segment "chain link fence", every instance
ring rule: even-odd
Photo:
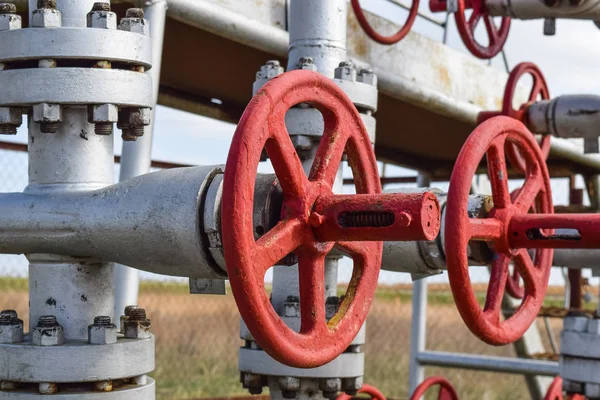
[[[190,295],[186,279],[168,278],[142,272],[139,304],[145,308],[152,321],[153,331],[156,336],[156,369],[152,375],[157,379],[157,399],[186,399],[242,396],[249,395],[241,386],[237,366],[237,351],[242,342],[239,338],[240,318],[231,293],[224,296],[210,296]],[[376,386],[391,398],[407,399],[411,316],[411,278],[406,274],[382,272],[379,289],[367,321],[367,338],[365,347],[365,382]],[[504,356],[516,356],[512,346],[495,347],[487,346],[472,335],[464,325],[454,305],[445,274],[433,278],[430,287],[427,332],[427,350],[447,351]],[[440,374],[448,378],[456,387],[462,399],[506,399],[527,398],[528,394],[523,376],[437,368],[426,368],[426,375]],[[16,309],[27,325],[27,262],[23,255],[0,255],[0,303],[2,307]],[[27,153],[20,151],[1,149],[2,165],[0,171],[2,192],[21,192],[27,184]],[[568,190],[568,181],[558,180],[553,184],[558,202],[564,204]],[[550,283],[558,286],[563,285],[562,276],[556,270]],[[556,336],[560,330],[560,319],[552,319],[550,325]],[[477,282],[487,282],[488,276],[484,270],[472,279]],[[551,298],[560,303],[563,294],[561,289],[555,289]],[[346,281],[349,274],[348,266],[340,269],[341,282]],[[116,163],[114,176],[117,180],[119,171]],[[550,349],[549,339],[544,337],[546,348]],[[546,328],[540,318],[540,331]],[[448,189],[443,183],[441,189]],[[485,283],[480,290],[485,291]]]

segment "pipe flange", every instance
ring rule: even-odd
[[[79,400],[83,398],[87,400],[155,400],[155,381],[148,377],[146,385],[136,385],[130,384],[116,388],[109,392],[69,391],[69,393],[61,393],[60,391],[50,397],[53,400]],[[48,396],[41,395],[37,389],[18,389],[9,391],[2,391],[2,400],[39,400]]]
[[[362,82],[342,79],[332,79],[348,96],[361,113],[366,110],[377,112],[378,100],[378,93],[377,86]]]
[[[240,348],[239,353],[239,361],[238,366],[240,371],[265,376],[290,376],[300,378],[329,378],[333,377],[342,378],[353,378],[363,376],[364,370],[364,353],[360,352],[354,353],[347,352],[341,354],[332,361],[320,367],[307,369],[290,367],[278,362],[270,357],[267,353],[259,349]]]
[[[98,60],[120,62],[137,66],[143,66],[146,70],[150,69],[152,61],[151,46],[151,37],[119,30],[80,28],[63,28],[59,29],[21,29],[0,32],[0,63],[45,59]]]
[[[54,382],[52,383],[92,382],[123,379],[147,374],[154,370],[154,337],[146,339],[124,339],[121,334],[116,344],[92,345],[82,341],[73,341],[55,346],[36,346],[30,341],[17,344],[0,344],[0,381],[7,381],[25,383]]]
[[[36,69],[22,69],[2,71],[0,75],[0,85],[3,89],[0,93],[0,105],[9,106],[32,106],[39,103],[76,105],[111,104],[130,107],[153,108],[151,77],[147,74],[131,71],[108,69],[82,68],[38,68]]]

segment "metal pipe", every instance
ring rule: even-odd
[[[412,315],[411,328],[410,347],[409,370],[409,394],[412,394],[416,388],[424,380],[424,364],[420,361],[419,356],[425,351],[426,345],[426,328],[427,316],[428,288],[426,279],[421,279],[413,282],[412,297]]]
[[[143,7],[145,16],[150,25],[150,34],[152,41],[152,69],[146,73],[152,77],[153,89],[153,101],[154,107],[152,113],[151,124],[145,130],[145,134],[135,142],[123,140],[120,175],[120,182],[136,176],[148,173],[151,165],[152,147],[156,116],[156,107],[159,93],[162,56],[167,8],[167,0],[144,0],[138,2]],[[115,264],[115,315],[119,315],[127,305],[133,305],[138,304],[139,281],[139,271],[120,264]],[[119,319],[115,323],[120,324]]]
[[[569,269],[568,272],[569,285],[571,289],[569,296],[569,309],[578,310],[582,308],[582,295],[581,291],[582,287],[582,277],[581,270]]]
[[[558,362],[504,357],[472,355],[467,354],[433,351],[423,351],[418,354],[417,359],[422,365],[447,367],[474,370],[529,375],[555,376],[559,375],[559,366]]]
[[[491,16],[505,16],[520,19],[536,19],[551,18],[574,19],[583,19],[595,21],[600,20],[600,1],[596,0],[577,2],[562,0],[551,2],[544,2],[536,0],[521,0],[517,1],[505,0],[486,0],[485,3],[486,8]]]

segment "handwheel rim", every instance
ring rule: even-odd
[[[405,23],[396,34],[389,36],[385,36],[378,33],[369,23],[360,5],[360,0],[351,0],[351,4],[353,8],[356,17],[364,32],[373,40],[381,44],[388,45],[394,44],[400,41],[408,34],[412,27],[417,16],[419,7],[419,0],[413,0],[408,17]]]
[[[381,193],[376,161],[367,132],[352,102],[337,85],[322,75],[311,71],[291,71],[271,80],[256,94],[244,112],[233,139],[225,171],[222,207],[222,224],[224,253],[232,291],[242,317],[259,346],[276,360],[294,367],[309,368],[325,364],[343,352],[355,337],[363,323],[374,296],[382,254],[382,242],[319,243],[302,224],[308,225],[308,215],[303,214],[311,201],[315,201],[319,194],[330,193],[338,168],[333,166],[345,151],[357,182],[357,193]],[[297,253],[300,263],[299,281],[301,288],[306,287],[315,304],[307,303],[300,294],[302,329],[299,334],[290,329],[274,310],[264,289],[264,274],[269,267],[254,268],[260,262],[273,264],[290,252],[277,247],[284,244],[282,239],[303,241],[303,248]],[[255,242],[253,234],[252,217],[253,192],[257,169],[263,146],[267,149],[285,196],[282,218],[283,226],[278,228],[282,222]],[[325,132],[317,153],[310,180],[306,176],[285,127],[285,112],[294,105],[310,102],[324,115]],[[324,279],[317,270],[324,261],[324,256],[336,244],[354,259],[355,267],[349,288],[338,312],[326,324],[319,320],[325,307]],[[303,273],[303,260],[313,260],[309,272]],[[308,184],[317,193],[306,194]],[[340,141],[345,139],[344,146],[340,149]],[[260,251],[267,255],[263,261]]]
[[[527,125],[527,113],[528,105],[535,101],[541,96],[541,100],[550,100],[549,88],[541,70],[535,64],[528,62],[524,62],[517,65],[511,72],[505,88],[502,114],[516,119]],[[520,79],[528,73],[533,79],[533,84],[527,102],[516,111],[513,107],[513,100],[517,85]],[[521,172],[525,172],[525,162],[517,149],[513,146],[507,147],[507,156],[514,168]],[[550,135],[543,135],[539,145],[546,160],[550,152],[551,140]]]
[[[511,21],[510,17],[503,17],[501,25],[499,29],[495,25],[493,19],[485,9],[485,3],[481,0],[471,0],[473,7],[473,11],[471,17],[467,20],[465,13],[466,9],[465,0],[458,0],[458,9],[455,15],[456,24],[460,35],[465,45],[473,55],[481,59],[490,59],[499,53],[502,49],[508,37]],[[484,46],[477,42],[475,38],[475,30],[478,24],[483,18],[490,43],[488,46]]]
[[[438,394],[438,400],[459,400],[458,396],[455,389],[448,380],[442,377],[431,377],[426,379],[420,384],[416,388],[411,397],[410,400],[420,400],[423,395],[432,387],[439,386],[440,390]]]
[[[522,336],[534,320],[541,306],[548,282],[553,251],[549,249],[541,251],[533,266],[527,264],[528,253],[523,249],[518,249],[513,253],[507,243],[506,231],[508,227],[499,222],[503,214],[509,216],[508,211],[513,204],[509,197],[507,183],[507,176],[490,177],[494,193],[494,208],[490,213],[491,217],[479,220],[471,220],[467,214],[467,205],[472,178],[485,154],[488,158],[488,168],[496,173],[496,167],[490,164],[490,159],[495,160],[489,153],[492,143],[502,137],[510,138],[512,142],[520,144],[529,160],[528,171],[535,168],[539,193],[530,202],[540,199],[540,212],[549,214],[553,211],[548,171],[538,146],[523,124],[509,117],[500,116],[489,120],[478,126],[465,143],[457,159],[451,178],[446,209],[446,222],[445,245],[449,279],[452,293],[462,319],[473,333],[488,344],[499,345],[510,343]],[[470,240],[486,239],[486,235],[490,237],[499,237],[492,242],[498,249],[497,256],[492,265],[492,274],[484,308],[480,307],[472,287],[468,271],[467,247]],[[523,276],[525,288],[525,296],[522,304],[509,319],[502,321],[500,315],[501,298],[503,294],[508,273],[508,263],[511,258],[515,260],[519,273]],[[506,184],[504,197],[500,199],[495,186]],[[505,160],[503,173],[507,174]],[[514,208],[513,213],[522,212]],[[523,189],[526,194],[532,191]],[[525,186],[530,181],[526,179]]]

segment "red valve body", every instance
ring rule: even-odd
[[[317,237],[323,241],[335,241],[339,240],[352,241],[374,240],[395,241],[433,240],[439,232],[440,224],[440,207],[436,197],[432,192],[410,194],[378,194],[324,196],[317,199],[310,221],[314,228]]]

